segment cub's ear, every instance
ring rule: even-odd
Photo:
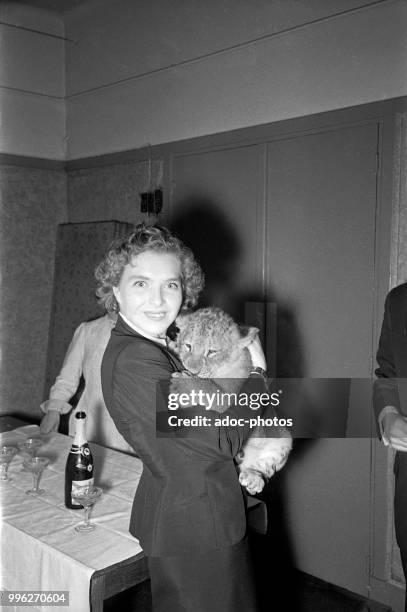
[[[186,324],[187,324],[188,316],[187,314],[179,314],[175,320],[175,325],[178,329],[180,331],[185,328]]]
[[[175,347],[179,335],[182,330],[186,325],[186,321],[187,315],[183,314],[177,316],[176,320],[171,324],[167,331],[167,337],[172,341]]]
[[[259,329],[255,327],[250,327],[240,326],[241,337],[239,343],[240,347],[244,348],[246,347],[252,342],[259,332]]]

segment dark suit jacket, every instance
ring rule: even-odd
[[[180,369],[180,364],[165,348],[136,333],[119,317],[103,358],[102,367],[102,386],[105,402],[118,430],[141,458],[144,468],[134,501],[130,523],[130,532],[138,538],[146,554],[153,556],[167,556],[199,553],[235,544],[244,537],[246,528],[244,500],[233,460],[250,433],[248,426],[235,428],[215,427],[201,428],[186,438],[176,435],[165,438],[156,437],[156,411],[167,410],[166,390],[158,383],[164,380],[167,386],[172,372]],[[246,407],[241,406],[227,411],[237,417],[248,416]],[[258,377],[247,380],[256,385],[258,392],[265,392],[263,380]],[[207,415],[219,417],[218,413],[207,411]]]
[[[377,379],[374,384],[374,390],[373,399],[376,418],[385,406],[394,405],[403,415],[407,416],[407,282],[393,289],[386,298],[384,316],[377,356],[378,367],[376,371]]]

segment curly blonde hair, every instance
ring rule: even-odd
[[[132,233],[116,240],[111,244],[104,258],[95,269],[95,277],[97,281],[96,293],[99,303],[109,312],[119,312],[119,307],[113,292],[113,287],[117,287],[120,282],[125,266],[136,256],[144,252],[149,251],[174,254],[179,258],[181,265],[181,276],[183,296],[181,311],[186,311],[196,305],[200,293],[204,285],[204,275],[191,250],[187,247],[164,226],[148,226],[143,223],[136,226]]]

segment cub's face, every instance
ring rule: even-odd
[[[185,369],[198,377],[207,378],[215,377],[220,367],[224,373],[228,363],[232,366],[241,358],[244,347],[248,344],[247,340],[242,340],[238,325],[233,321],[229,315],[218,309],[212,308],[205,308],[190,314],[177,317],[176,324],[179,329],[175,349]]]

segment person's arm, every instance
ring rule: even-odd
[[[399,412],[400,407],[398,390],[396,377],[397,375],[392,345],[391,305],[391,293],[386,297],[384,315],[377,354],[377,359],[378,367],[375,371],[377,378],[374,384],[374,388],[373,399],[376,416],[378,418],[382,410],[388,406],[392,406]]]
[[[378,367],[375,372],[377,377],[373,387],[373,403],[378,423],[379,435],[386,446],[388,445],[396,450],[407,451],[407,419],[400,413],[400,402],[397,381],[397,375],[392,345],[391,310],[390,306],[391,302],[391,294],[386,297],[384,316],[377,355]]]
[[[57,431],[60,421],[60,415],[67,413],[73,408],[68,402],[75,393],[78,387],[82,373],[86,328],[85,324],[81,324],[76,330],[69,346],[60,372],[51,388],[49,398],[39,406],[44,414],[40,424],[40,429],[41,433],[48,433],[52,431]]]
[[[117,357],[113,377],[113,394],[115,402],[114,413],[111,413],[117,428],[129,444],[142,456],[146,463],[151,455],[151,438],[156,438],[156,416],[166,418],[167,414],[169,380],[173,371],[166,357],[155,346],[145,343],[128,347]],[[212,411],[206,411],[199,407],[173,411],[171,415],[183,417],[205,416],[212,419],[212,425],[207,427],[193,427],[182,430],[174,428],[170,443],[182,446],[185,451],[200,455],[202,459],[222,459],[235,457],[251,432],[249,423],[243,423],[253,415],[248,406],[235,406],[221,416],[227,415],[231,418],[243,419],[241,425],[236,427],[215,426],[213,421],[221,415]],[[264,382],[257,377],[250,380],[247,389],[251,391],[264,387]]]

